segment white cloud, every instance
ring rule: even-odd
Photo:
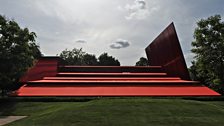
[[[83,39],[79,39],[74,42],[81,43],[86,43],[87,41]]]
[[[128,40],[121,39],[117,39],[116,42],[115,42],[112,44],[110,46],[111,49],[118,49],[125,48],[131,45],[130,44],[128,41]]]
[[[118,9],[118,10],[125,11],[128,13],[126,17],[125,15],[125,19],[129,20],[134,19],[141,20],[147,18],[150,14],[151,13],[156,11],[160,8],[157,6],[156,7],[153,3],[153,7],[152,5],[151,8],[148,7],[146,1],[144,0],[136,0],[131,4],[127,4],[123,7],[119,6]]]
[[[134,18],[139,19],[143,19],[147,17],[149,13],[149,12],[146,7],[146,2],[143,0],[135,0],[133,4],[131,5],[127,4],[125,7],[125,8],[129,13],[129,15],[125,17],[125,18],[129,20]]]

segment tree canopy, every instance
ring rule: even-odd
[[[143,57],[142,56],[139,60],[139,61],[136,62],[135,66],[149,66],[149,62],[147,58]]]
[[[30,32],[28,28],[22,28],[13,20],[9,20],[5,17],[1,15],[0,16],[0,88],[2,92],[2,94],[6,92],[8,90],[12,90],[18,86],[18,83],[19,79],[29,67],[33,65],[34,58],[35,59],[41,56],[41,51],[40,53],[39,47],[35,42],[36,35],[34,32]]]
[[[91,65],[98,65],[98,62],[96,56],[92,54],[88,54],[88,53],[84,55],[83,58],[83,65],[88,65],[86,66]]]
[[[101,54],[98,58],[100,67],[101,66],[120,66],[120,62],[116,59],[114,57],[110,56],[106,53]]]
[[[65,65],[82,65],[83,63],[83,58],[85,54],[86,53],[82,51],[82,47],[81,49],[77,49],[75,48],[71,50],[66,49],[61,52],[59,56],[63,59]]]
[[[221,17],[220,15],[216,15],[210,17],[206,19],[201,19],[198,23],[197,21],[197,26],[194,32],[194,36],[195,40],[192,43],[193,48],[191,51],[196,55],[195,57],[195,61],[191,64],[193,64],[190,69],[190,71],[194,79],[199,80],[205,84],[211,87],[212,87],[221,93],[224,93],[224,87],[223,89],[224,79],[224,22],[221,21]]]
[[[83,51],[82,48],[80,49],[75,48],[71,50],[66,49],[62,51],[59,55],[64,61],[64,64],[67,65],[91,65],[99,65],[106,66],[104,65],[113,66],[119,66],[120,64],[120,62],[116,59],[114,57],[110,56],[106,53],[101,54],[98,58],[98,60],[94,54],[89,54]]]

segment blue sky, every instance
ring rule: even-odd
[[[96,54],[97,57],[104,52],[107,52],[111,55],[119,59],[122,65],[135,65],[135,63],[140,57],[145,56],[144,48],[168,25],[172,22],[174,22],[184,55],[189,67],[194,55],[190,52],[193,39],[193,32],[196,26],[196,22],[203,18],[218,14],[224,17],[224,0],[0,0],[0,14],[5,16],[18,22],[20,26],[27,27],[32,31],[36,32],[37,36],[37,42],[40,46],[43,54],[49,56],[58,54],[65,49],[80,48],[89,53]]]

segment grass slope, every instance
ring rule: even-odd
[[[198,101],[178,99],[162,99],[140,98],[116,98],[114,99],[105,99],[93,100],[86,102],[15,102],[17,103],[10,102],[4,103],[0,103],[0,115],[27,115],[28,117],[24,119],[8,124],[8,126],[30,126],[34,125],[41,126],[50,126],[48,125],[57,126],[102,126],[100,125],[107,126],[158,126],[205,126],[209,125],[222,126],[224,125],[224,101]]]

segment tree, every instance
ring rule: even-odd
[[[120,62],[118,60],[111,56],[107,56],[109,55],[106,53],[101,54],[98,58],[100,67],[101,66],[120,66]]]
[[[83,51],[82,48],[78,49],[75,48],[71,50],[66,49],[61,52],[59,56],[63,59],[65,65],[98,65],[98,62],[96,56],[92,54],[89,54]]]
[[[83,61],[82,59],[83,62],[83,65],[98,65],[98,62],[96,56],[92,54],[87,54],[89,53],[85,54],[83,57]]]
[[[36,45],[35,41],[36,35],[34,32],[30,32],[27,28],[22,28],[13,20],[9,20],[4,17],[4,16],[0,15],[0,88],[2,95],[6,95],[7,91],[14,90],[19,87],[18,83],[21,76],[26,72],[28,68],[32,66],[33,64],[34,59],[41,57],[41,53],[38,45]]]
[[[85,55],[85,52],[82,51],[82,47],[81,49],[77,49],[75,48],[71,50],[66,49],[61,52],[59,56],[63,59],[65,65],[82,65],[83,56]]]
[[[221,17],[220,15],[216,15],[210,17],[206,19],[203,19],[198,22],[197,23],[197,27],[194,32],[194,36],[195,40],[192,43],[193,48],[191,51],[196,54],[194,63],[193,64],[190,69],[191,73],[194,74],[195,79],[199,80],[203,82],[207,85],[214,88],[221,93],[224,93],[224,87],[223,89],[224,79],[224,22],[221,21]]]
[[[101,54],[97,60],[96,56],[93,54],[89,54],[83,51],[82,52],[82,47],[81,49],[77,49],[75,48],[71,50],[66,49],[61,52],[59,56],[64,60],[64,64],[67,65],[98,65],[106,66],[107,65],[116,66],[120,66],[120,65],[119,61],[114,58],[115,57],[110,56],[109,57],[107,53],[105,53]]]
[[[139,59],[140,60],[136,62],[135,66],[149,66],[149,62],[146,58],[142,57]]]

